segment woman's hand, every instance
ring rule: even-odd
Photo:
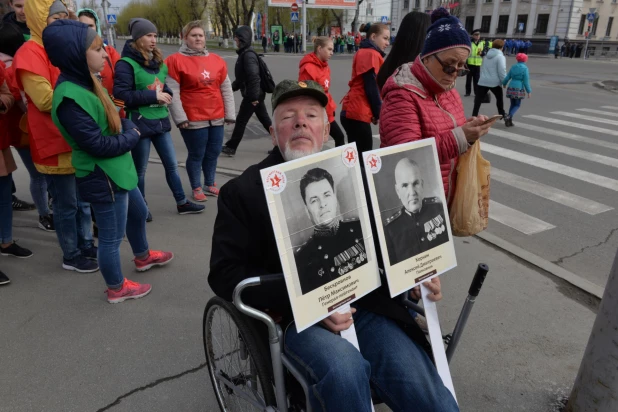
[[[462,127],[462,129],[468,142],[468,143],[472,144],[482,136],[488,133],[488,132],[491,127],[495,122],[495,120],[489,123],[485,123],[489,118],[483,115],[476,117],[471,117]]]
[[[436,302],[442,299],[441,286],[439,277],[435,277],[429,281],[423,282],[423,283],[432,293],[428,295],[428,298],[433,301]],[[415,286],[412,290],[410,294],[413,299],[418,300],[422,299],[420,288],[420,286]]]
[[[379,121],[379,120],[374,117],[372,117],[371,122],[372,123],[375,125],[378,125]]]
[[[171,104],[172,100],[172,96],[165,92],[157,91],[156,96],[157,100],[159,103],[160,104]]]
[[[187,128],[189,125],[189,121],[187,120],[188,121],[184,121],[177,126],[178,128],[183,129]]]

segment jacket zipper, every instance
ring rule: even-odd
[[[451,198],[452,188],[452,175],[454,168],[454,159],[450,159],[450,168],[448,176],[448,181],[447,179],[449,190],[448,188],[447,199],[447,206],[449,203]],[[457,128],[458,127],[455,119],[452,114],[451,114],[447,111],[441,107],[437,99],[437,96],[434,96],[434,101],[437,107],[444,112],[450,117],[453,122],[455,128]]]
[[[111,183],[107,174],[105,174],[111,194],[113,202],[115,202],[115,197],[113,189]]]

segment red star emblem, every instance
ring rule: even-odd
[[[280,187],[281,178],[280,180],[279,176],[275,175],[274,178],[271,178],[271,186],[274,187]]]
[[[374,157],[372,157],[369,162],[371,167],[373,168],[377,167],[377,159]]]
[[[348,160],[350,162],[354,160],[355,159],[354,154],[354,152],[352,151],[348,151],[346,155],[346,160]]]
[[[147,86],[148,91],[149,90],[156,91],[162,91],[163,89],[163,83],[157,78],[159,77],[155,77],[155,80],[151,85]]]

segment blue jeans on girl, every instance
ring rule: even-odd
[[[510,101],[510,105],[509,112],[508,114],[510,118],[512,118],[516,112],[517,112],[521,105],[522,99],[515,99],[511,98]]]
[[[181,134],[185,142],[188,152],[186,163],[186,168],[192,189],[196,189],[202,187],[201,180],[201,174],[203,171],[204,179],[204,186],[206,187],[214,185],[217,161],[222,149],[224,134],[224,126],[212,126],[198,129],[180,129]]]
[[[12,174],[8,174],[7,176],[1,176],[0,179],[0,243],[6,244],[13,242],[12,233],[12,211],[13,213],[12,204]]]
[[[424,350],[409,337],[393,320],[357,307],[354,320],[360,352],[351,344],[339,336],[318,325],[314,325],[299,334],[292,323],[285,332],[285,351],[308,380],[311,405],[315,410],[371,412],[371,387],[393,411],[419,412],[430,411],[450,412],[459,410],[457,404],[449,390],[445,387],[435,367]]]
[[[79,256],[81,252],[88,250],[94,246],[92,234],[92,222],[90,204],[81,200],[77,191],[75,175],[45,175],[47,181],[47,185],[52,197],[52,201],[54,212],[54,223],[58,239],[65,259],[71,260]]]
[[[139,257],[144,256],[149,250],[146,234],[146,218],[148,210],[142,195],[137,187],[131,191],[119,190],[114,193],[114,203],[92,203],[98,227],[98,260],[100,270],[109,288],[118,288],[123,284],[124,280],[121,267],[120,248],[125,232],[131,246],[134,256]]]
[[[45,175],[39,172],[34,165],[31,155],[30,148],[26,147],[27,148],[18,148],[16,149],[22,160],[22,161],[30,176],[30,190],[32,198],[36,206],[39,216],[46,216],[50,214],[48,203],[47,181]]]
[[[184,205],[187,201],[182,185],[178,171],[178,166],[175,151],[170,133],[166,132],[160,135],[152,137],[141,138],[136,146],[132,149],[132,155],[138,175],[138,188],[145,198],[145,177],[150,151],[151,141],[165,169],[167,183],[176,201],[177,205]]]

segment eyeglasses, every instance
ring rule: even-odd
[[[465,63],[463,69],[459,69],[458,70],[456,66],[447,65],[439,58],[437,54],[432,55],[438,62],[442,67],[444,73],[448,75],[452,75],[453,73],[457,73],[457,76],[460,77],[466,76],[470,71]]]

